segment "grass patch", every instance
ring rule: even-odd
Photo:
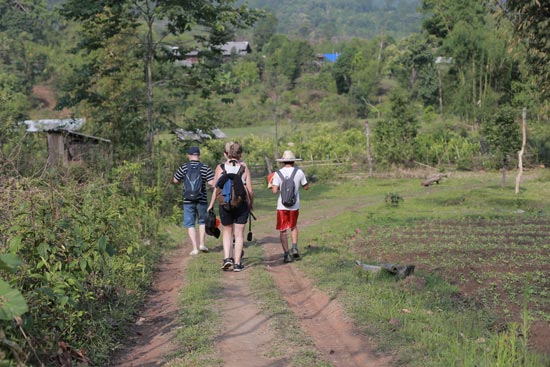
[[[543,234],[549,231],[550,214],[542,210],[549,205],[548,189],[535,180],[526,181],[518,198],[511,187],[502,188],[496,185],[498,174],[471,177],[463,176],[429,188],[420,187],[419,180],[390,180],[370,179],[361,183],[353,182],[321,187],[317,194],[304,195],[300,221],[311,215],[317,219],[301,231],[304,260],[296,264],[323,289],[340,300],[358,325],[378,341],[380,351],[391,352],[396,356],[396,363],[417,366],[541,366],[550,364],[550,358],[528,349],[529,326],[534,319],[546,319],[547,303],[537,295],[549,285],[541,278],[525,287],[524,275],[534,268],[547,270],[549,240]],[[392,276],[370,274],[354,265],[355,258],[373,264],[388,262],[418,264],[414,276],[398,281]],[[384,205],[384,198],[390,190],[404,197],[398,207]],[[334,213],[325,220],[317,216],[317,205],[320,200]],[[468,295],[463,291],[474,285],[488,289]],[[508,272],[498,271],[503,266]]]
[[[223,361],[215,357],[215,338],[220,332],[219,328],[221,317],[216,306],[222,289],[221,273],[219,269],[219,254],[210,252],[189,260],[186,270],[184,287],[180,293],[180,328],[177,333],[178,343],[178,350],[171,361],[167,366],[172,367],[188,367],[223,366]],[[186,238],[187,234],[182,230],[179,238]]]

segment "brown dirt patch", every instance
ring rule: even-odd
[[[224,362],[224,367],[257,367],[261,366],[278,367],[283,367],[288,365],[287,357],[271,358],[267,355],[276,337],[269,325],[271,321],[269,316],[262,314],[250,289],[248,277],[246,271],[240,273],[226,272],[223,283],[223,300],[221,309],[224,321],[223,332],[217,340],[218,357]]]
[[[504,328],[507,323],[514,321],[521,324],[524,297],[528,292],[527,305],[528,309],[535,318],[529,332],[529,343],[534,350],[547,354],[550,349],[550,323],[536,316],[541,314],[548,315],[550,311],[550,303],[547,296],[550,283],[547,275],[550,271],[550,264],[547,248],[549,244],[550,218],[536,217],[512,219],[471,219],[459,221],[450,220],[425,222],[419,222],[412,226],[397,228],[373,227],[366,233],[358,234],[350,239],[357,254],[372,262],[387,263],[415,264],[417,270],[440,275],[452,284],[456,284],[460,290],[461,297],[473,305],[487,307],[496,317],[494,325],[495,331]]]
[[[282,250],[279,243],[266,243],[265,249],[270,272],[283,296],[288,303],[290,308],[296,315],[303,330],[308,334],[327,361],[336,367],[358,367],[362,366],[377,367],[388,366],[392,358],[387,356],[381,357],[374,355],[373,351],[374,343],[358,331],[350,320],[345,314],[341,306],[336,299],[329,296],[315,287],[294,264],[284,264],[282,260]]]
[[[36,102],[38,109],[53,111],[57,104],[55,92],[49,83],[52,81],[49,81],[45,84],[35,85],[32,90],[32,94]],[[71,111],[66,108],[60,111],[56,111],[59,118],[65,118],[70,117]]]

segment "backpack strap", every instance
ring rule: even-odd
[[[293,168],[294,168],[292,173],[290,177],[291,180],[293,180],[298,170],[298,168],[294,166]]]
[[[290,177],[290,179],[292,179],[293,180],[298,170],[298,167],[293,167],[293,171]],[[282,181],[284,181],[284,177],[281,171],[280,170],[276,170],[277,174],[278,174]]]

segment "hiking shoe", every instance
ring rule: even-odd
[[[293,247],[290,252],[291,252],[292,257],[295,259],[296,259],[300,257],[300,255],[297,248]]]
[[[191,256],[195,256],[199,254],[199,250],[195,249],[191,251],[190,254]]]
[[[239,272],[243,270],[244,269],[244,265],[240,264],[234,264],[233,269],[234,272]]]
[[[226,271],[230,269],[234,264],[233,263],[233,259],[231,258],[225,258],[223,261],[222,270]]]
[[[285,254],[284,257],[284,263],[288,263],[293,262],[293,259],[290,254]]]
[[[200,251],[206,253],[210,252],[209,251],[209,250],[205,245],[201,245],[199,248]]]

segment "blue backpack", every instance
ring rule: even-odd
[[[225,165],[221,164],[222,173],[215,186],[219,188],[216,199],[225,211],[231,211],[241,206],[244,201],[245,203],[247,196],[247,192],[242,180],[242,176],[244,172],[244,166],[241,165],[237,173],[228,173],[225,169]]]

